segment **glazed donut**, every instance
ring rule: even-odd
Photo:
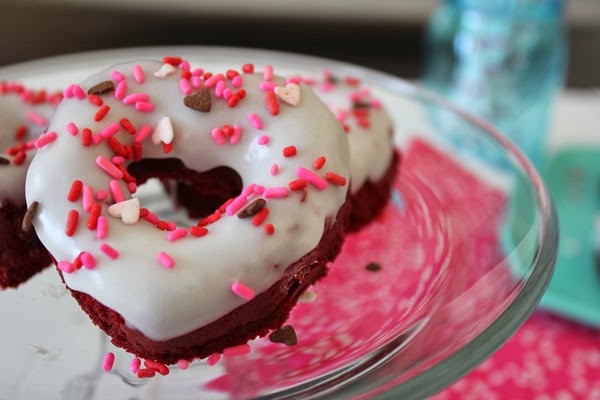
[[[381,213],[389,198],[392,184],[397,174],[400,155],[394,145],[392,119],[380,100],[373,95],[372,90],[359,79],[351,76],[336,76],[326,69],[320,77],[297,78],[310,85],[336,116],[347,134],[351,156],[351,181],[350,194],[351,210],[349,231],[357,231],[372,221]]]
[[[0,81],[0,289],[16,287],[47,266],[51,264],[50,256],[38,240],[34,229],[30,229],[28,221],[23,222],[26,213],[25,196],[25,176],[35,150],[35,139],[45,130],[48,120],[54,111],[61,98],[60,93],[49,93],[43,90],[33,90],[18,82]]]
[[[302,290],[326,273],[326,265],[340,250],[348,220],[347,198],[350,170],[348,143],[338,121],[308,86],[274,76],[270,65],[255,73],[253,64],[221,72],[192,69],[185,60],[168,56],[162,61],[140,61],[121,64],[97,73],[80,85],[69,85],[32,164],[27,175],[27,202],[40,204],[32,221],[41,240],[50,251],[69,290],[94,322],[111,336],[113,343],[141,357],[170,364],[182,359],[203,358],[263,335],[283,324]],[[186,181],[202,201],[202,192],[209,191],[212,197],[233,192],[229,200],[224,196],[222,205],[189,227],[163,220],[134,195],[138,186],[151,177],[172,181]]]

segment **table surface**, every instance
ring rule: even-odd
[[[511,339],[484,363],[460,380],[433,397],[433,400],[473,399],[526,399],[541,400],[600,399],[600,326],[586,325],[572,316],[539,307]],[[600,147],[600,89],[587,90],[570,90],[562,93],[555,107],[548,145],[548,154],[556,154],[567,148]],[[557,268],[569,267],[557,264]]]

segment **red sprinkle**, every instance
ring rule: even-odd
[[[68,201],[73,202],[74,202],[79,198],[83,185],[82,181],[78,180],[74,180],[72,183],[70,190],[67,196]]]
[[[271,235],[273,234],[275,230],[273,225],[271,224],[266,224],[264,227],[265,232],[269,235]]]
[[[156,370],[148,368],[143,368],[145,369],[139,369],[136,374],[138,378],[151,378],[155,376],[156,372]]]
[[[173,66],[178,66],[181,64],[182,60],[180,57],[172,56],[167,56],[163,57],[163,63],[172,65]]]
[[[245,63],[242,67],[242,71],[249,74],[254,72],[254,65],[250,63],[246,64]]]
[[[102,105],[95,114],[94,117],[94,121],[100,121],[106,116],[110,109],[111,108],[107,105]]]
[[[319,156],[314,162],[313,167],[318,170],[322,168],[324,165],[326,161],[326,158],[323,156]]]
[[[91,145],[92,143],[92,132],[91,130],[87,128],[83,128],[82,133],[81,141],[83,146],[87,147]]]
[[[26,125],[22,124],[20,125],[19,125],[14,134],[14,136],[15,140],[19,141],[23,139],[27,133],[28,129]]]
[[[96,95],[92,94],[89,94],[88,97],[88,101],[93,104],[97,106],[102,106],[104,103],[102,99]]]
[[[263,207],[257,214],[253,216],[252,221],[253,226],[257,226],[261,225],[264,220],[265,220],[269,213],[269,209],[267,207]]]
[[[346,183],[346,178],[332,172],[327,172],[325,176],[326,180],[331,183],[340,186],[344,186]]]
[[[93,230],[97,228],[98,219],[100,215],[102,210],[102,206],[98,203],[94,203],[91,208],[90,211],[88,218],[87,225],[88,229]]]
[[[132,124],[127,118],[122,118],[119,122],[120,122],[120,124],[123,128],[127,132],[131,135],[135,135],[136,131],[135,127]]]
[[[275,91],[268,91],[265,93],[265,97],[266,105],[268,110],[271,115],[275,116],[279,114],[280,108],[279,103],[274,92]]]
[[[146,360],[145,359],[144,364],[147,368],[155,370],[155,371],[164,376],[169,374],[170,371],[168,367],[165,365],[156,361],[150,360]]]
[[[305,179],[296,179],[298,180],[290,181],[288,185],[290,189],[290,190],[295,191],[300,190],[306,187],[308,183]]]
[[[116,155],[127,158],[127,152],[121,143],[113,136],[111,136],[107,141],[109,145]]]
[[[72,237],[74,234],[78,225],[79,215],[78,211],[73,209],[69,213],[67,218],[66,235],[70,237]]]
[[[288,146],[283,149],[283,153],[284,157],[291,157],[296,155],[297,153],[297,148],[294,146]]]
[[[206,228],[198,226],[191,226],[189,229],[191,235],[195,236],[196,237],[201,237],[207,234],[208,232],[208,230]]]

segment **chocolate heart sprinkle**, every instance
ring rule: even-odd
[[[109,80],[107,80],[99,83],[93,86],[88,90],[87,94],[100,95],[105,94],[111,92],[115,90],[115,87],[113,82]]]
[[[296,345],[298,341],[294,328],[290,325],[286,325],[273,332],[269,336],[269,340],[274,343],[280,343],[288,346],[292,346]]]
[[[189,95],[184,98],[184,105],[195,110],[202,112],[210,112],[211,108],[211,97],[210,90],[205,87],[201,87],[195,94]]]
[[[265,200],[261,198],[260,198],[258,199],[257,199],[239,212],[238,211],[237,217],[243,219],[241,218],[245,218],[253,216],[259,212],[266,204]]]
[[[27,232],[31,227],[32,225],[32,221],[37,211],[39,203],[37,201],[33,201],[27,210],[23,218],[22,223],[22,227],[23,231]]]
[[[378,272],[382,268],[378,263],[372,262],[365,266],[365,268],[369,271],[372,272]]]

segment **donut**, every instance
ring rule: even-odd
[[[24,218],[27,212],[25,201],[25,176],[35,150],[35,139],[44,132],[48,120],[53,113],[61,97],[59,93],[49,93],[44,90],[33,90],[21,83],[12,81],[0,81],[0,284],[0,289],[15,288],[51,263],[50,257],[37,238],[35,231]]]
[[[351,181],[350,194],[351,210],[349,232],[357,231],[378,217],[389,200],[391,187],[397,174],[400,158],[400,154],[394,145],[392,118],[384,107],[381,101],[374,96],[371,89],[359,79],[351,76],[337,76],[325,69],[320,76],[314,77],[297,78],[298,80],[310,85],[337,117],[348,135],[351,157]]]
[[[193,67],[179,57],[165,57],[162,61],[140,60],[109,67],[81,83],[68,86],[27,174],[26,195],[28,204],[39,204],[31,220],[43,244],[49,250],[68,289],[94,323],[111,336],[112,342],[137,356],[167,364],[209,356],[234,348],[281,326],[302,291],[327,273],[327,263],[335,258],[343,242],[349,215],[347,199],[350,183],[349,145],[338,120],[306,84],[297,84],[273,74],[271,65],[257,70],[253,64],[222,71],[209,71]],[[221,197],[219,206],[188,224],[167,220],[147,206],[137,190],[152,177],[169,182],[186,182],[200,202]]]

